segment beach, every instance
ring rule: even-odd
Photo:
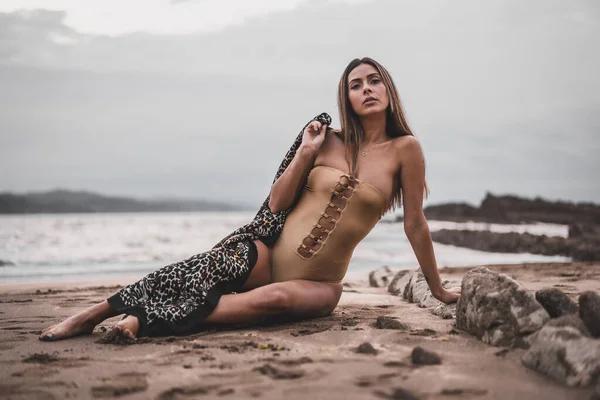
[[[344,398],[439,399],[466,398],[489,399],[589,399],[594,388],[570,388],[525,367],[520,360],[525,350],[489,346],[454,327],[455,319],[443,319],[381,288],[369,287],[368,274],[344,279],[344,292],[336,310],[327,317],[301,321],[272,321],[259,325],[230,328],[209,329],[190,336],[154,338],[140,338],[137,343],[128,345],[101,344],[97,342],[120,317],[115,317],[97,326],[93,334],[52,343],[38,341],[41,330],[109,296],[122,286],[138,278],[99,279],[82,282],[12,283],[0,285],[0,326],[1,398],[21,399],[105,398],[148,399],[230,398],[293,399]],[[508,274],[531,291],[549,287],[559,288],[575,301],[580,293],[587,290],[600,291],[600,262],[566,262],[489,265],[489,269]],[[441,358],[441,365],[417,365],[410,358],[416,346],[437,353]],[[463,275],[474,266],[440,268],[441,278],[450,281],[451,286],[460,286]],[[376,324],[378,317],[390,317],[402,322],[409,329],[379,329]]]

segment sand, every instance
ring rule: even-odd
[[[191,336],[142,339],[132,346],[95,343],[119,317],[105,321],[90,335],[52,343],[37,341],[41,330],[109,296],[118,289],[113,280],[89,283],[52,283],[0,285],[0,398],[29,399],[99,398],[154,399],[226,398],[295,399],[391,398],[400,399],[589,399],[593,389],[568,388],[523,366],[519,361],[525,350],[492,347],[453,327],[455,320],[444,320],[387,292],[385,288],[370,288],[366,277],[345,281],[345,289],[339,305],[330,316],[311,320],[273,323],[234,329],[210,329]],[[498,265],[488,267],[511,275],[532,291],[545,287],[558,287],[574,299],[584,290],[600,290],[600,263],[562,263],[549,264]],[[417,345],[441,356],[441,365],[413,365],[410,354]],[[441,276],[457,286],[469,267],[441,269]],[[406,329],[376,329],[375,322],[381,316],[396,318]]]

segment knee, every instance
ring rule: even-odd
[[[264,294],[264,295],[260,301],[260,307],[268,311],[275,312],[284,312],[292,309],[292,297],[289,292],[282,288],[274,287]]]

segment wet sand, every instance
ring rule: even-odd
[[[52,343],[38,341],[41,330],[113,294],[119,287],[114,280],[89,283],[53,283],[0,285],[0,398],[31,399],[97,398],[156,399],[227,398],[296,399],[390,398],[401,399],[589,399],[593,389],[568,388],[524,367],[519,361],[525,350],[492,347],[453,327],[455,320],[444,320],[387,292],[387,288],[370,288],[366,276],[362,279],[346,280],[341,302],[330,316],[311,320],[288,322],[276,322],[234,329],[211,329],[186,337],[142,338],[134,345],[116,345],[95,343],[120,316],[105,321],[90,335]],[[558,287],[574,299],[584,290],[600,290],[600,263],[529,264],[488,266],[494,270],[507,273],[532,291],[546,287]],[[443,361],[438,365],[418,366],[411,363],[411,353],[416,346],[438,353]],[[440,269],[441,276],[458,287],[463,275],[470,267]],[[378,329],[374,323],[381,316],[395,318],[406,326],[402,329]],[[357,347],[366,342],[370,343],[376,352],[357,352]]]

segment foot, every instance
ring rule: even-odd
[[[43,331],[39,338],[42,341],[56,341],[80,335],[88,334],[92,333],[97,323],[92,322],[84,312],[75,315],[56,325],[50,327]]]
[[[135,339],[139,330],[139,320],[136,316],[129,315],[118,323],[115,327],[120,329],[128,336]]]
[[[43,331],[39,338],[41,341],[54,341],[69,338],[75,336],[92,333],[96,325],[105,319],[116,315],[116,311],[109,305],[107,301],[103,301],[75,315],[56,325],[50,327]]]
[[[139,329],[139,321],[137,317],[133,316],[128,316],[117,324],[102,338],[97,341],[97,343],[108,344],[133,344],[137,342],[136,336]]]

